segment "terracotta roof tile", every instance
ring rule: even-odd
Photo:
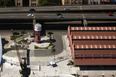
[[[111,30],[116,30],[116,27],[71,27],[71,30],[80,31],[89,30],[87,31],[94,30],[108,30],[106,31]]]
[[[116,36],[107,36],[95,35],[75,35],[74,34],[73,39],[116,39]]]
[[[116,49],[116,45],[97,45],[94,44],[90,45],[75,45],[75,49]]]
[[[116,59],[74,59],[75,65],[116,65]]]

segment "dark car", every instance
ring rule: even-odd
[[[64,18],[62,14],[60,13],[59,13],[56,15],[60,18]]]
[[[15,35],[19,35],[19,33],[17,32],[12,33]]]
[[[57,16],[62,15],[61,13],[58,13]]]
[[[32,8],[28,10],[31,12],[35,12],[36,10]]]

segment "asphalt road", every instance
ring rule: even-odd
[[[60,19],[57,15],[57,13],[35,13],[35,18],[39,20],[81,20],[85,18],[89,20],[90,18],[91,20],[94,19],[92,20],[97,19],[105,20],[103,19],[107,20],[114,19],[116,20],[116,16],[114,13],[114,16],[107,16],[109,15],[104,13],[96,14],[83,14],[69,13],[61,13],[63,17],[61,18]],[[30,13],[28,13],[24,14],[26,13],[16,14],[17,13],[13,14],[0,14],[0,19],[33,19],[33,17],[32,16],[28,16],[26,15]]]
[[[63,44],[62,39],[62,35],[66,35],[67,34],[67,30],[46,30],[46,35],[48,32],[52,32],[53,33],[54,41],[53,43],[55,46],[56,51],[55,52],[56,55],[61,53],[63,50]],[[52,51],[48,49],[46,50],[40,50],[34,51],[34,56],[38,57],[41,56],[48,56],[52,55],[51,52]]]
[[[10,7],[0,8],[0,13],[7,12],[29,12],[29,9],[31,8],[33,8],[37,11],[35,12],[40,12],[44,11],[42,12],[49,11],[65,11],[64,8],[70,8],[70,11],[78,10],[76,11],[85,10],[104,10],[102,9],[107,10],[116,10],[115,6],[116,8],[116,5],[83,5],[81,6],[50,6],[38,7]]]

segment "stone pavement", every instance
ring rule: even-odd
[[[67,35],[64,35],[62,36],[64,49],[63,52],[57,55],[56,56],[56,60],[55,60],[57,65],[58,66],[53,68],[52,66],[48,66],[39,64],[39,62],[48,62],[53,61],[53,57],[38,57],[38,59],[33,59],[35,60],[39,60],[38,63],[38,65],[33,65],[32,67],[36,66],[38,68],[33,68],[31,72],[31,75],[29,76],[34,77],[32,76],[37,77],[75,77],[70,74],[73,74],[77,72],[75,71],[80,69],[77,67],[67,66],[69,60],[71,60],[71,54],[68,42]],[[63,60],[64,59],[57,60],[58,56],[60,58],[61,56],[62,58],[65,57],[67,58]]]
[[[64,35],[63,37],[62,35],[64,49],[63,52],[57,55],[55,55],[55,60],[58,61],[65,59],[68,59],[66,58],[71,59],[70,47],[69,49],[68,45],[69,47],[68,42],[68,38],[67,40],[66,35]],[[52,56],[48,56],[44,57],[30,57],[30,59],[31,63],[32,63],[36,62],[37,64],[35,65],[39,64],[39,62],[46,64],[50,63],[49,62],[54,60],[54,57]],[[65,45],[66,43],[66,47]]]
[[[76,73],[74,72],[76,71],[72,70],[73,69],[71,68],[76,69],[72,67],[68,67],[67,64],[68,62],[71,58],[70,53],[70,49],[69,51],[67,47],[68,45],[68,39],[67,41],[66,36],[62,36],[63,41],[63,45],[67,44],[67,46],[64,46],[65,51],[64,49],[63,52],[57,55],[56,55],[55,59],[56,58],[55,60],[58,66],[54,68],[51,66],[46,66],[50,63],[49,62],[54,60],[53,57],[54,56],[40,57],[30,57],[30,66],[32,70],[31,69],[31,73],[30,77],[74,77],[70,74],[72,73]],[[3,58],[7,60],[6,61],[8,62],[4,63],[3,72],[1,72],[2,76],[3,77],[14,77],[18,76],[19,77],[20,75],[18,71],[14,74],[10,75],[10,74],[8,69],[10,69],[10,73],[11,71],[13,74],[14,69],[12,67],[16,68],[15,69],[15,70],[19,70],[20,67],[19,66],[17,63],[18,63],[18,59],[17,61],[16,57],[8,57],[4,55]],[[11,64],[12,62],[13,64],[13,66],[11,66]],[[8,66],[9,68],[7,68]],[[10,62],[11,60],[11,63]]]

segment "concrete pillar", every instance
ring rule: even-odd
[[[98,4],[102,3],[100,1],[100,0],[98,0]]]
[[[36,0],[36,7],[38,5],[38,1],[40,0]]]
[[[15,6],[17,6],[17,0],[15,0]]]
[[[29,6],[31,6],[31,2],[32,4],[31,0],[29,0]]]
[[[86,19],[84,19],[83,22],[84,27],[87,27],[87,23],[88,24]]]
[[[33,18],[33,36],[35,36],[35,32],[34,27],[36,23],[36,21],[35,14],[32,15],[34,15]]]
[[[20,6],[23,6],[23,0],[21,0]]]

